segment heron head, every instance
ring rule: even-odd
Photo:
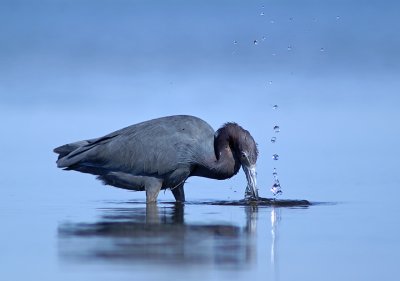
[[[245,194],[246,198],[258,198],[258,193],[256,183],[256,164],[258,153],[257,147],[256,143],[250,133],[235,123],[227,123],[216,132],[215,151],[219,151],[223,148],[220,147],[227,147],[225,142],[229,142],[229,147],[233,152],[236,164],[240,163],[243,169],[246,176],[248,182]],[[239,169],[239,164],[236,168]],[[217,160],[219,156],[217,153]],[[238,171],[236,169],[235,174]]]

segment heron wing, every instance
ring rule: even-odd
[[[196,160],[196,156],[203,145],[204,139],[213,135],[213,130],[209,125],[200,119],[194,117],[184,116],[172,116],[148,121],[127,127],[97,139],[66,145],[55,149],[58,154],[61,151],[59,160],[57,161],[58,167],[99,175],[112,171],[117,171],[124,172],[136,175],[152,175],[157,176],[172,172],[180,167],[189,165]],[[67,146],[74,149],[67,154],[66,150]],[[76,144],[84,144],[79,146]]]

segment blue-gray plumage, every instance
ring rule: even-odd
[[[177,201],[185,201],[183,185],[189,176],[198,176],[216,179],[226,179],[234,176],[242,165],[248,182],[246,193],[257,199],[256,176],[255,168],[258,153],[256,144],[250,133],[235,123],[227,123],[215,132],[209,124],[197,117],[184,115],[179,115],[159,118],[132,125],[99,138],[81,141],[64,145],[53,150],[58,154],[57,166],[66,170],[74,170],[95,175],[105,184],[131,190],[146,191],[146,202],[155,202],[160,189],[170,188]]]

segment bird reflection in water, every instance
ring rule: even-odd
[[[239,268],[255,263],[255,248],[253,236],[255,230],[250,226],[254,223],[249,222],[250,227],[245,228],[230,224],[218,224],[184,223],[184,204],[177,203],[161,207],[154,204],[131,208],[116,208],[104,209],[101,219],[93,223],[63,223],[58,228],[60,258],[65,261],[80,262],[115,262],[119,264],[126,262],[130,264],[150,263],[197,265],[215,265]],[[251,216],[249,220],[256,219],[256,216]]]
[[[59,253],[61,260],[80,263],[85,262],[101,262],[122,264],[126,263],[130,266],[138,265],[161,264],[176,266],[189,265],[216,265],[229,268],[240,269],[245,269],[261,263],[270,263],[272,279],[279,280],[278,252],[277,246],[282,207],[291,207],[298,205],[307,208],[307,202],[296,201],[290,206],[288,201],[282,201],[280,206],[241,205],[245,213],[245,227],[232,224],[191,223],[185,222],[185,205],[180,203],[158,205],[156,204],[128,203],[129,207],[108,208],[102,209],[102,217],[94,223],[64,223],[60,225],[58,230],[59,242]],[[271,247],[270,255],[261,242],[265,239],[265,227],[271,231]],[[270,216],[271,226],[265,225],[265,216]],[[262,225],[259,229],[259,216],[261,216]],[[187,208],[194,207],[187,202]],[[225,201],[220,205],[227,205]],[[259,255],[256,251],[262,251]]]

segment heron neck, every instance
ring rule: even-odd
[[[207,146],[207,153],[198,156],[199,161],[192,173],[193,176],[198,176],[216,179],[227,179],[237,174],[240,168],[241,164],[237,155],[236,151],[239,133],[240,133],[240,127],[234,123],[227,123],[215,133],[213,143],[209,146]]]
[[[214,148],[216,160],[215,169],[225,178],[231,177],[237,173],[241,165],[238,157],[236,151],[238,139],[240,128],[237,124],[231,123],[227,123],[216,132],[214,139]]]
[[[205,161],[199,165],[193,175],[216,179],[226,179],[231,177],[235,175],[239,170],[241,165],[239,160],[234,151],[235,144],[236,138],[222,127],[215,135],[214,140],[213,149],[213,153],[207,154],[203,161]]]
[[[215,165],[213,170],[214,170],[217,177],[215,178],[220,179],[226,179],[231,177],[238,173],[238,172],[240,168],[240,163],[236,158],[229,146],[228,147],[219,152],[219,158],[216,160]]]
[[[236,163],[235,159],[232,154],[232,152],[225,151],[220,154],[219,160],[214,155],[210,155],[203,163],[200,163],[192,173],[193,176],[197,176],[215,179],[221,180],[229,178],[235,175],[238,171],[240,167],[240,163]]]

